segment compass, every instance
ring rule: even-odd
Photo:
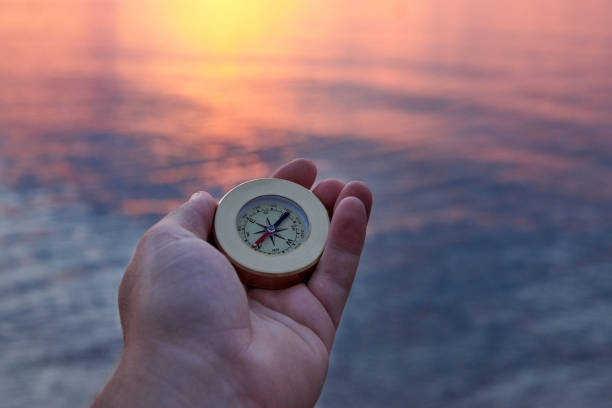
[[[287,287],[305,280],[323,252],[329,228],[329,220],[326,208],[311,191],[295,183],[281,179],[266,178],[253,180],[239,185],[228,192],[220,201],[216,211],[214,223],[214,234],[217,245],[234,265],[243,283],[250,286],[269,289],[278,289]]]

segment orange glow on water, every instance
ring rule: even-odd
[[[135,0],[86,3],[64,0],[53,2],[8,2],[0,15],[0,86],[1,161],[9,162],[0,178],[12,184],[33,179],[42,184],[68,179],[83,187],[100,184],[100,168],[78,167],[90,158],[103,159],[106,173],[116,171],[155,185],[180,185],[180,195],[208,184],[227,186],[250,177],[266,175],[272,168],[256,154],[269,149],[279,158],[292,158],[300,146],[308,146],[312,139],[372,142],[381,151],[411,149],[438,157],[449,155],[488,163],[511,162],[518,167],[514,177],[537,180],[545,173],[560,174],[569,171],[556,163],[574,162],[568,167],[582,167],[581,158],[561,158],[498,145],[494,136],[478,135],[479,146],[462,142],[458,135],[464,125],[506,129],[513,120],[565,121],[578,124],[608,124],[612,116],[605,98],[612,86],[606,1],[590,0],[588,12],[573,0],[517,1],[503,5],[482,0],[439,0],[423,2],[373,1],[209,1],[181,0],[173,2]],[[535,133],[528,135],[534,141],[545,137]]]
[[[248,1],[232,0],[218,1],[212,0],[179,0],[171,2],[157,0],[149,1],[138,0],[126,3],[122,8],[122,14],[131,26],[127,35],[134,32],[134,16],[141,15],[136,24],[140,24],[139,30],[176,51],[187,50],[194,52],[201,52],[223,54],[238,54],[261,51],[275,37],[280,37],[287,30],[289,21],[297,3],[284,0],[265,1],[261,0]],[[136,40],[141,43],[142,38]]]

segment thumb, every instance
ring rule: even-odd
[[[208,239],[213,223],[214,215],[217,204],[217,200],[208,193],[204,191],[200,191],[193,194],[189,200],[176,209],[171,212],[159,222],[162,224],[173,224],[179,226],[204,240]]]

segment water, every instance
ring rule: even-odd
[[[264,2],[130,1],[0,1],[0,393],[5,407],[87,405],[111,372],[122,346],[115,297],[121,274],[142,231],[196,189],[204,188],[218,196],[240,181],[269,174],[276,166],[298,155],[315,159],[322,177],[365,180],[375,192],[375,205],[362,264],[336,342],[320,406],[514,407],[518,406],[605,407],[612,397],[612,228],[612,100],[610,8],[606,0],[519,0],[503,3],[480,0],[279,2],[273,7]]]

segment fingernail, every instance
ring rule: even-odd
[[[190,198],[190,200],[192,200],[198,197],[202,194],[202,191],[197,191],[199,192],[195,192]]]

